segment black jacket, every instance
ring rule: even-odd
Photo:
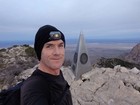
[[[64,78],[62,72],[60,72],[60,75],[56,76],[46,73],[43,72],[38,69],[33,72],[33,73],[24,83],[21,88],[21,105],[52,105],[57,101],[58,104],[60,99],[61,101],[62,94],[65,89],[65,86],[66,88],[68,84],[67,82]],[[60,104],[61,105],[72,105],[72,101],[71,94],[69,89],[68,88]],[[55,105],[57,105],[56,103]]]

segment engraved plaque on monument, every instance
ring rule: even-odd
[[[75,78],[76,80],[80,78],[82,74],[83,74],[91,70],[92,68],[91,64],[87,50],[86,46],[85,45],[84,35],[82,34],[80,34],[79,39],[78,45],[73,57],[72,64],[72,70],[75,76]]]

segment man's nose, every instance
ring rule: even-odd
[[[53,54],[54,53],[55,54],[59,54],[60,53],[60,49],[57,47],[55,47],[54,50]]]

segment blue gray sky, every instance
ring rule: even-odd
[[[87,39],[140,39],[140,0],[0,0],[0,41],[11,40],[34,40],[34,37],[39,27],[48,24],[56,26],[59,29],[64,33],[67,39],[71,38],[75,38],[79,37],[80,32],[82,31],[84,35]]]

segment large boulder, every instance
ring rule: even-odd
[[[18,74],[25,70],[33,67],[38,63],[38,59],[37,61],[36,56],[34,50],[31,46],[27,45],[14,45],[14,46],[7,48],[0,49],[0,88],[2,88],[4,84],[5,87],[3,88],[7,88],[10,87],[12,82],[13,82],[15,76],[16,76],[20,75]]]

